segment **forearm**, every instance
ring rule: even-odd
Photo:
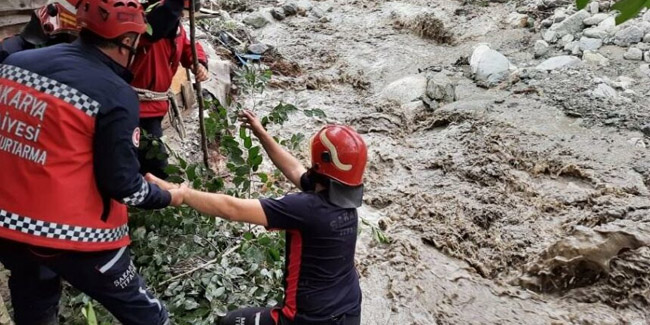
[[[183,202],[203,214],[219,217],[231,221],[237,221],[266,226],[267,220],[259,200],[235,198],[227,195],[209,193],[188,189],[183,193]]]
[[[192,189],[188,189],[183,196],[184,197],[183,202],[203,214],[208,215],[221,217],[230,221],[231,217],[230,213],[226,214],[225,202],[224,202],[227,196],[220,194],[202,192]]]
[[[300,177],[306,170],[297,158],[296,158],[287,151],[270,136],[267,132],[263,132],[263,134],[258,134],[257,137],[259,138],[260,142],[274,164],[290,181],[298,187],[300,187]]]

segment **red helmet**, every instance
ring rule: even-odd
[[[134,33],[141,34],[146,31],[146,25],[144,11],[141,4],[136,0],[81,0],[81,4],[78,9],[77,16],[77,20],[80,27],[88,30],[106,39],[114,39],[126,33]]]
[[[329,177],[347,186],[358,186],[363,184],[363,175],[367,161],[367,148],[365,143],[361,136],[354,130],[351,127],[338,125],[329,125],[322,128],[311,140],[311,147],[312,167],[315,172]]]
[[[78,30],[76,15],[77,10],[76,7],[79,1],[80,0],[50,0],[47,5],[36,10],[36,14],[41,24],[43,32],[47,35],[53,36],[59,33],[68,33],[74,35],[78,34]]]

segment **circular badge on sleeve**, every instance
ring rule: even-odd
[[[136,127],[133,132],[132,139],[133,143],[135,147],[139,147],[140,142],[140,138],[141,132],[139,127]]]

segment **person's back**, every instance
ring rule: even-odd
[[[17,324],[48,324],[56,322],[62,279],[99,302],[123,324],[166,324],[168,317],[165,307],[147,291],[144,282],[133,266],[128,248],[129,243],[127,205],[148,209],[164,208],[173,200],[170,193],[146,182],[138,172],[137,149],[139,136],[137,96],[128,84],[132,74],[127,70],[139,37],[146,29],[143,10],[136,0],[85,0],[78,14],[81,29],[80,40],[72,44],[63,44],[41,49],[24,51],[10,55],[0,67],[0,177],[6,185],[0,188],[0,261],[11,273],[9,279],[14,317]]]
[[[271,229],[277,228],[286,230],[286,261],[285,286],[286,290],[283,311],[284,315],[294,315],[295,324],[314,324],[323,323],[330,324],[333,318],[343,315],[358,315],[361,307],[361,292],[354,260],[358,226],[358,218],[356,208],[342,208],[330,202],[326,191],[290,194],[278,200],[270,199],[260,200]]]

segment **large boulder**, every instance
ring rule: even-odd
[[[418,74],[416,75],[411,75],[395,81],[386,86],[381,92],[380,97],[386,100],[398,103],[398,104],[403,105],[415,101],[425,95],[428,81],[426,76],[423,74]]]
[[[568,34],[574,34],[580,32],[583,28],[583,21],[591,16],[586,10],[580,10],[562,21],[551,26],[549,30],[557,33],[558,37],[561,37]]]
[[[470,63],[471,71],[477,84],[481,86],[491,87],[505,80],[509,76],[510,62],[503,54],[491,49],[486,45],[479,45],[474,51],[470,59]]]
[[[628,26],[628,27],[620,30],[616,33],[614,39],[614,43],[619,46],[628,46],[635,43],[639,43],[643,39],[644,35],[644,31],[640,28],[636,26]]]
[[[536,68],[537,70],[546,71],[555,70],[567,67],[576,66],[582,62],[578,57],[566,55],[562,55],[564,56],[559,56],[550,58],[539,64]]]

